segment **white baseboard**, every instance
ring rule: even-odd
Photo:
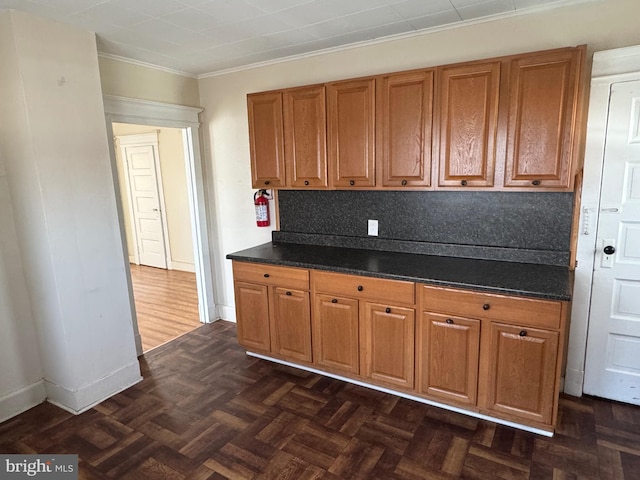
[[[216,319],[221,319],[236,323],[236,315],[235,308],[225,305],[216,305]]]
[[[585,372],[566,368],[565,377],[564,387],[562,390],[563,392],[573,396],[580,397],[582,396],[583,392],[584,373]]]
[[[45,401],[47,397],[43,379],[38,381],[20,389],[9,393],[0,397],[0,423],[5,421],[36,406]]]
[[[171,268],[172,270],[176,270],[190,272],[194,273],[195,271],[195,265],[192,263],[182,262],[171,259]]]
[[[138,362],[136,361],[91,384],[74,391],[45,380],[45,386],[49,402],[74,414],[80,414],[105,400],[110,397],[134,385],[142,380]]]

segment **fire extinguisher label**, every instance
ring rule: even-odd
[[[267,205],[265,204],[255,205],[256,215],[256,220],[259,222],[265,222],[268,220],[268,216]]]

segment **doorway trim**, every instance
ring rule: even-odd
[[[583,391],[586,350],[596,245],[595,229],[599,211],[599,206],[602,185],[602,173],[604,165],[605,140],[609,111],[609,101],[612,84],[623,81],[640,80],[640,45],[593,53],[593,60],[584,164],[584,170],[578,230],[578,237],[572,313],[564,391],[570,395],[581,396]]]
[[[200,108],[108,95],[103,95],[109,149],[111,158],[115,194],[120,196],[112,122],[162,127],[181,128],[183,133],[184,155],[188,178],[188,192],[193,232],[194,259],[199,305],[198,304],[200,322],[209,323],[217,320],[214,296],[213,274],[206,203],[206,193],[204,181],[204,168],[201,154],[199,130],[200,124],[198,116],[204,110]],[[124,228],[124,220],[121,202],[117,202],[124,261],[128,261]],[[128,286],[132,318],[136,319],[132,282],[129,269],[125,268]],[[142,346],[136,320],[133,325],[138,355],[142,354]]]
[[[126,147],[143,146],[151,146],[154,150],[154,164],[156,176],[156,186],[158,194],[158,199],[160,207],[160,218],[162,225],[164,255],[166,266],[168,270],[172,269],[172,258],[169,240],[168,227],[164,192],[159,154],[158,132],[152,133],[142,134],[120,135],[114,137],[120,150],[120,162],[126,186],[128,190],[127,194],[127,198],[129,213],[129,225],[134,245],[133,260],[129,254],[129,261],[134,263],[140,266],[140,248],[137,230],[135,210],[133,204],[132,188],[129,169],[131,168],[127,159]]]

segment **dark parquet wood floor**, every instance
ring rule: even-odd
[[[77,417],[46,403],[0,425],[0,451],[7,453],[79,453],[81,479],[251,479],[328,480],[377,479],[381,480],[462,479],[495,480],[640,479],[640,408],[593,398],[562,397],[558,433],[551,439],[486,422],[317,375],[247,357],[235,341],[235,324],[223,321],[205,325],[141,357],[144,381]]]

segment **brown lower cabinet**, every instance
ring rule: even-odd
[[[417,333],[416,360],[418,367],[417,389],[419,393],[464,404],[475,405],[477,400],[478,371],[480,346],[480,320],[423,312],[418,321]]]
[[[568,310],[567,302],[485,293],[477,291],[418,284],[410,282],[234,261],[235,293],[239,343],[249,350],[321,370],[467,410],[549,431],[555,426]]]
[[[270,318],[271,348],[273,353],[295,360],[308,362],[312,360],[310,317],[310,296],[308,291],[292,290],[294,289],[272,287],[272,300],[273,306]]]
[[[261,353],[273,354],[293,361],[312,362],[309,284],[309,270],[249,263],[233,262],[238,342],[249,350]]]
[[[414,384],[414,325],[415,309],[393,305],[365,302],[364,309],[363,324],[361,330],[361,353],[362,375],[375,382],[393,387],[412,389]]]
[[[488,391],[486,405],[488,409],[543,423],[550,423],[553,414],[556,364],[558,356],[559,333],[551,331],[491,322],[490,327],[489,368],[487,380]]]
[[[241,282],[235,281],[235,291],[236,313],[238,319],[237,332],[239,343],[249,349],[264,352],[270,352],[270,340],[268,287],[264,285]]]
[[[320,367],[327,368],[333,371],[359,374],[359,355],[358,300],[330,295],[316,294],[314,298],[313,333],[313,347],[315,363]]]

